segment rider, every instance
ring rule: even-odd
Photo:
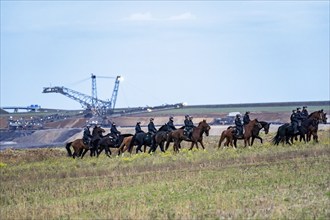
[[[294,134],[297,134],[299,132],[297,128],[298,126],[298,120],[296,110],[292,110],[292,113],[290,117],[291,122],[294,132]]]
[[[139,123],[138,121],[135,127],[135,131],[136,135],[138,133],[140,133],[144,131],[142,130],[140,124],[141,124],[140,120]]]
[[[168,123],[167,121],[167,126],[169,131],[176,130],[176,129],[174,125],[174,120],[173,116],[170,116],[169,119]]]
[[[250,112],[248,110],[243,117],[243,125],[247,125],[250,121],[250,117],[249,116]]]
[[[194,118],[188,115],[185,116],[184,125],[185,125],[184,130],[184,135],[188,137],[190,137],[193,129],[194,125],[192,121],[192,118]]]
[[[304,120],[308,118],[308,114],[309,115],[307,110],[307,106],[303,106],[303,110],[302,110],[301,114],[304,119]]]
[[[152,135],[156,133],[157,131],[156,127],[155,126],[153,120],[154,122],[154,118],[150,118],[150,121],[148,125],[148,133],[152,134]]]
[[[303,120],[304,119],[301,111],[299,110],[302,108],[298,107],[297,108],[296,115],[298,122],[298,127],[300,127]]]
[[[89,145],[91,140],[92,136],[90,132],[90,125],[86,125],[85,129],[84,127],[83,138],[83,142],[85,145]]]
[[[121,132],[117,130],[115,122],[112,122],[110,132],[111,138],[112,136],[116,144],[117,145],[119,141],[119,137],[121,133]]]
[[[240,114],[237,114],[235,119],[236,131],[237,136],[243,135],[243,127],[241,119]]]

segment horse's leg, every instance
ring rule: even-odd
[[[233,140],[234,144],[234,148],[237,149],[237,138],[234,138],[234,142]]]
[[[81,160],[82,159],[89,149],[84,149],[84,151],[81,156]]]
[[[164,147],[164,143],[166,142],[162,141],[159,145],[162,152],[165,152]],[[155,150],[156,150],[156,149],[155,148]]]
[[[202,141],[199,141],[199,142],[201,145],[203,149],[204,151],[205,149],[204,145]]]
[[[192,141],[191,144],[191,146],[189,150],[192,150],[195,144],[196,143]]]

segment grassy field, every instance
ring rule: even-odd
[[[24,150],[8,150],[0,152],[0,173],[1,177],[0,192],[0,209],[1,219],[168,219],[283,219],[330,219],[330,200],[330,143],[329,130],[320,132],[320,143],[297,143],[292,146],[273,146],[268,142],[274,134],[265,136],[266,142],[262,145],[258,143],[251,148],[225,149],[217,149],[218,136],[205,137],[206,150],[187,151],[188,145],[178,154],[174,154],[171,147],[166,153],[124,155],[120,157],[107,158],[104,154],[99,158],[72,159],[67,157],[63,148]]]

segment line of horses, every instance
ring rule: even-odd
[[[86,145],[81,138],[66,144],[66,148],[69,156],[74,158],[78,157],[83,158],[86,153],[90,150],[90,156],[94,156],[98,157],[103,150],[108,157],[112,155],[110,148],[118,148],[118,156],[126,151],[132,153],[134,146],[136,146],[136,153],[143,152],[146,152],[147,147],[150,147],[148,153],[155,152],[158,146],[163,153],[168,149],[171,143],[173,143],[173,149],[175,152],[179,152],[181,148],[181,142],[184,141],[191,142],[190,150],[192,150],[195,145],[198,150],[200,144],[204,150],[203,135],[209,136],[210,126],[204,119],[197,126],[193,128],[190,139],[184,133],[184,127],[172,131],[166,124],[160,127],[157,132],[153,135],[143,132],[135,134],[121,134],[119,137],[119,141],[114,139],[110,134],[104,135],[102,134],[106,131],[101,127],[95,126],[92,133],[92,138],[90,146]],[[294,134],[291,124],[287,123],[280,126],[275,136],[272,140],[273,145],[277,145],[281,142],[291,145],[296,138],[300,135],[300,141],[310,141],[312,136],[314,141],[318,142],[318,137],[317,133],[318,129],[318,123],[327,123],[326,113],[322,110],[318,110],[310,114],[306,120],[301,123],[298,134]],[[255,139],[259,139],[262,144],[264,140],[259,136],[259,132],[264,128],[265,135],[269,133],[270,123],[254,119],[244,126],[244,132],[243,136],[237,136],[236,133],[235,126],[231,126],[222,132],[218,144],[219,149],[224,141],[224,146],[231,146],[237,149],[237,140],[244,140],[244,147],[253,145]],[[142,147],[144,148],[142,152]]]

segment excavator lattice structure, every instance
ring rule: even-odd
[[[66,96],[78,102],[82,105],[82,107],[88,110],[93,110],[99,115],[111,114],[114,110],[118,93],[121,76],[117,76],[115,81],[115,85],[113,91],[110,101],[105,101],[97,98],[96,81],[96,76],[92,74],[91,76],[92,82],[92,96],[86,95],[77,91],[62,86],[48,87],[44,87],[43,89],[43,93],[58,93]],[[97,77],[100,78],[115,78],[113,77]]]

